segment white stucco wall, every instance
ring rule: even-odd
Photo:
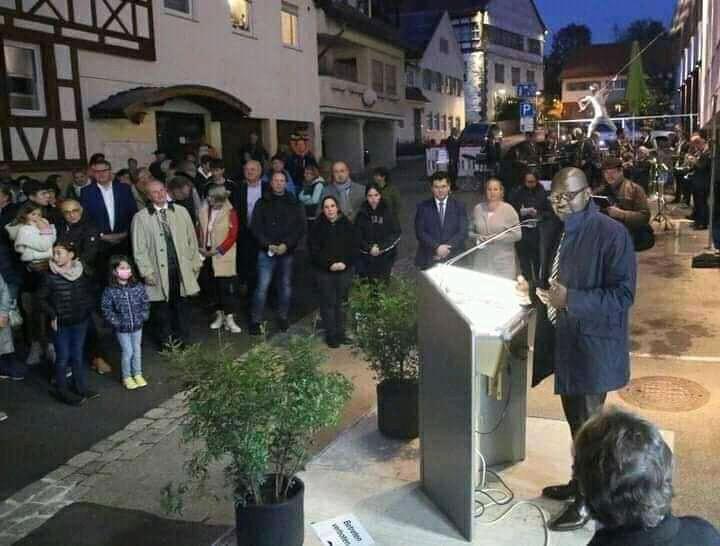
[[[141,127],[124,121],[93,121],[88,118],[88,108],[114,93],[140,86],[160,86],[182,84],[198,84],[216,88],[235,96],[251,108],[250,117],[269,120],[272,127],[276,119],[312,123],[315,128],[316,148],[319,144],[319,94],[317,60],[316,15],[313,0],[290,0],[299,10],[299,49],[285,47],[281,39],[281,0],[263,0],[252,3],[252,32],[248,34],[232,30],[227,2],[218,0],[194,0],[193,18],[179,17],[164,9],[162,0],[153,0],[157,62],[147,62],[85,51],[79,53],[79,63],[86,134],[89,154],[107,142],[126,142],[128,153],[143,157],[154,149],[154,116],[148,116]],[[187,111],[188,106],[176,105],[178,111]],[[268,147],[274,147],[276,142],[267,142]],[[173,105],[168,103],[164,109],[171,109]]]
[[[463,81],[464,73],[464,65],[463,58],[452,27],[447,11],[439,23],[418,64],[418,76],[415,86],[420,88],[424,96],[432,102],[423,104],[423,139],[439,141],[449,136],[452,125],[448,124],[446,131],[427,128],[427,117],[428,113],[444,115],[453,119],[460,118],[460,128],[465,126],[465,97],[447,94],[423,88],[422,70],[427,69]],[[398,138],[400,142],[409,142],[414,141],[415,134],[414,125],[414,109],[420,106],[406,103],[404,126],[398,130]],[[443,39],[448,41],[448,53],[440,51],[440,43]]]

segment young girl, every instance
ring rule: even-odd
[[[84,346],[90,316],[95,304],[91,283],[84,274],[81,262],[77,260],[73,246],[69,243],[57,242],[53,248],[53,257],[49,264],[49,270],[45,275],[39,293],[39,297],[46,315],[50,320],[51,327],[55,332],[55,377],[56,395],[63,402],[73,405],[81,405],[85,400],[97,397],[97,393],[88,389],[86,383],[86,370],[83,364]],[[66,369],[69,364],[72,368],[73,387],[70,391],[67,387]]]
[[[143,323],[148,320],[150,311],[149,301],[144,285],[135,279],[130,261],[126,256],[113,256],[110,261],[110,277],[108,287],[104,290],[101,307],[105,320],[113,326],[122,350],[121,363],[123,382],[126,389],[131,390],[147,386],[147,382],[144,378],[142,372],[142,358],[141,347]]]

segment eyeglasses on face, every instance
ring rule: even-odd
[[[586,188],[581,189],[574,192],[554,193],[550,193],[549,200],[553,203],[568,202],[572,201],[575,197],[586,190]]]
[[[78,214],[82,212],[83,211],[79,208],[74,208],[70,209],[63,209],[62,212],[64,214]]]

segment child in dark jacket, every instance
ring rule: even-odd
[[[147,382],[143,376],[141,347],[143,323],[148,320],[150,309],[149,301],[144,285],[136,281],[130,261],[126,256],[113,256],[110,261],[110,278],[108,287],[104,290],[101,307],[104,318],[114,329],[122,350],[121,362],[122,380],[126,389],[131,390],[147,386]]]
[[[81,262],[76,258],[75,249],[71,243],[59,242],[54,244],[48,272],[44,274],[38,294],[45,316],[49,318],[52,328],[55,332],[55,395],[63,402],[73,405],[81,405],[85,400],[97,397],[97,393],[87,388],[85,367],[83,365],[83,356],[85,339],[91,314],[95,304],[90,280],[85,276]],[[73,387],[70,391],[67,387],[66,369],[69,365],[72,369]]]

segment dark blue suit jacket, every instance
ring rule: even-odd
[[[415,219],[415,232],[419,243],[415,263],[420,269],[425,269],[436,263],[433,257],[438,246],[445,244],[452,246],[450,257],[458,254],[464,250],[464,242],[468,234],[468,219],[465,207],[462,203],[448,196],[446,207],[444,224],[441,226],[439,215],[434,198],[423,201],[417,207]]]
[[[112,185],[113,189],[115,216],[114,230],[110,228],[110,221],[101,192],[94,181],[90,186],[84,187],[81,193],[81,203],[85,213],[92,221],[102,234],[129,232],[132,219],[137,211],[136,203],[129,185],[113,180]]]

